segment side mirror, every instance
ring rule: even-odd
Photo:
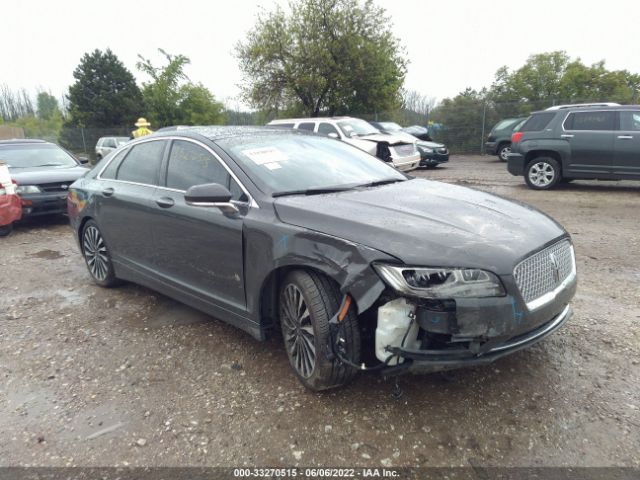
[[[230,202],[232,195],[228,189],[222,185],[214,183],[195,185],[189,188],[184,195],[185,201],[188,205],[203,207],[214,207],[219,208],[224,214],[233,214],[238,212],[238,208],[234,204]]]
[[[82,164],[88,164],[89,162],[89,158],[85,156],[78,156],[78,161]]]
[[[328,137],[336,139],[339,139],[339,135],[337,133],[333,132],[329,133],[328,132]]]

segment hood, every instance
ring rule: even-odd
[[[420,147],[430,148],[433,149],[444,148],[445,146],[446,145],[440,143],[428,141],[418,140],[416,144]]]
[[[407,265],[417,266],[482,268],[504,275],[511,274],[515,265],[527,254],[566,234],[565,230],[555,221],[532,207],[468,188],[420,179],[414,179],[383,186],[324,195],[321,200],[314,196],[294,196],[277,198],[274,204],[277,214],[283,222],[317,231],[374,248],[397,258]]]
[[[80,166],[74,166],[70,167],[48,167],[26,168],[16,168],[10,169],[11,178],[21,185],[36,185],[49,183],[68,182],[70,184],[85,174],[90,169]]]
[[[392,145],[398,144],[415,143],[416,139],[415,138],[407,140],[405,136],[406,134],[389,134],[380,133],[376,134],[366,135],[352,138],[352,139],[365,140],[376,142],[386,142]]]

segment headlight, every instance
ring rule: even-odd
[[[478,269],[450,268],[424,268],[404,267],[380,264],[374,264],[375,269],[387,284],[399,293],[426,298],[468,298],[497,297],[506,295],[500,279],[493,273]]]
[[[27,194],[42,193],[42,191],[38,186],[32,185],[20,185],[16,187],[16,192],[18,195]]]
[[[435,151],[431,148],[425,147],[419,147],[419,149],[426,153],[432,153]]]

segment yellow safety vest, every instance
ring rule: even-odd
[[[145,127],[140,127],[132,132],[133,139],[134,138],[139,138],[153,133],[153,131]]]

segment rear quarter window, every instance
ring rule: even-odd
[[[576,112],[569,114],[564,123],[565,130],[578,130],[601,131],[609,131],[614,130],[615,114],[611,111],[586,111],[584,112]]]
[[[527,120],[525,122],[519,131],[521,132],[536,131],[541,131],[546,128],[551,121],[555,116],[557,112],[546,112],[544,113],[534,114]]]

